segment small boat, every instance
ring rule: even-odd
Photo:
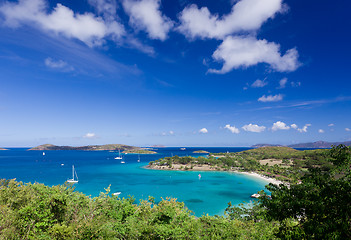
[[[122,193],[120,192],[116,192],[111,195],[118,196]]]
[[[42,155],[45,156],[45,152],[43,152]]]
[[[140,154],[138,154],[138,158],[137,162],[140,162]]]
[[[116,160],[121,159],[122,159],[122,157],[120,153],[120,149],[119,152],[119,156],[115,157],[115,159],[118,159]]]
[[[122,160],[121,163],[124,164],[126,162]]]
[[[67,182],[70,183],[78,183],[78,177],[76,172],[74,168],[74,165],[72,165],[72,179],[68,179]],[[76,180],[75,178],[76,175]]]
[[[259,198],[260,196],[260,194],[256,193],[257,194],[253,194],[252,193],[251,198]]]
[[[180,148],[180,150],[186,150],[186,148],[182,147],[184,148]]]

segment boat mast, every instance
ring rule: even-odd
[[[74,165],[72,165],[72,178],[74,181]]]

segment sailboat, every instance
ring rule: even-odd
[[[72,165],[72,179],[68,179],[67,182],[70,183],[78,183],[78,177],[76,172],[74,168],[74,165]],[[76,180],[75,178],[76,175]]]
[[[121,159],[122,159],[120,152],[120,149],[119,151],[119,156],[115,157],[115,159],[118,159],[116,160]]]
[[[45,152],[43,152],[42,155],[45,156]]]
[[[138,154],[138,158],[137,162],[140,162],[140,154]]]

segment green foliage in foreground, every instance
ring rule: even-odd
[[[133,198],[121,199],[114,196],[109,196],[108,191],[95,198],[90,198],[82,193],[76,192],[70,185],[62,185],[50,187],[40,184],[25,184],[11,180],[0,180],[0,239],[275,239],[273,233],[277,228],[275,223],[263,222],[256,223],[250,220],[246,221],[221,217],[203,216],[197,219],[182,203],[172,199],[163,199],[158,204],[154,203],[154,199],[145,200],[136,205]]]

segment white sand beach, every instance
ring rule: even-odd
[[[146,166],[146,168],[158,170],[181,171],[227,171],[227,170],[212,166],[206,165],[194,165],[191,169],[190,165],[180,164],[173,164],[171,169],[167,166],[157,166],[159,165]],[[287,184],[279,180],[272,178],[253,172],[243,172],[234,170],[230,170],[227,172],[234,172],[240,174],[242,174],[254,177],[259,178],[266,181],[268,183],[277,184],[275,185],[283,184]]]

